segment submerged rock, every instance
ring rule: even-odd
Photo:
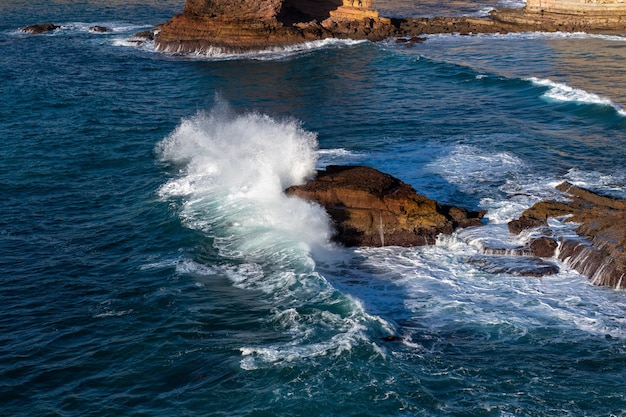
[[[626,288],[626,209],[626,201],[600,195],[565,182],[556,187],[568,197],[568,201],[542,201],[525,210],[520,218],[509,223],[509,230],[514,233],[533,227],[548,227],[547,218],[566,217],[566,221],[579,224],[575,232],[582,238],[562,238],[557,257],[579,272],[589,277],[593,284],[621,288]]]
[[[328,166],[325,171],[319,171],[316,178],[303,185],[289,187],[285,193],[317,202],[324,207],[334,222],[336,231],[335,240],[347,246],[415,246],[433,244],[439,234],[449,234],[459,227],[480,226],[484,212],[469,211],[459,207],[440,205],[435,201],[417,194],[411,186],[389,175],[369,167],[359,166]]]
[[[552,275],[558,273],[559,269],[557,265],[544,259],[532,256],[516,256],[505,255],[501,256],[475,256],[468,259],[469,263],[475,265],[483,271],[494,274],[505,273],[520,276],[542,277],[548,275]]]
[[[107,33],[111,31],[108,27],[97,25],[89,27],[89,30],[92,32],[103,33]]]
[[[61,27],[52,23],[45,23],[43,24],[37,24],[24,27],[21,31],[32,34],[40,34],[52,31],[57,29]]]

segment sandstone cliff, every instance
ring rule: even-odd
[[[334,222],[336,231],[335,240],[348,246],[413,246],[433,244],[440,233],[449,234],[459,227],[480,226],[483,212],[473,212],[457,207],[440,205],[435,201],[417,194],[411,186],[389,175],[368,167],[358,166],[328,166],[325,171],[319,171],[315,179],[303,185],[287,188],[286,193],[317,202],[324,207]]]

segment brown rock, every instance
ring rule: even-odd
[[[156,37],[155,42],[156,49],[177,52],[200,52],[218,49],[224,52],[243,52],[331,37],[378,40],[394,35],[397,32],[390,19],[379,17],[377,11],[371,8],[370,0],[253,0],[243,2],[239,0],[187,0],[183,14],[177,16],[159,27],[160,31]]]
[[[557,241],[551,237],[544,236],[533,239],[528,245],[533,255],[544,258],[553,257],[558,246]]]
[[[536,226],[535,222],[542,225],[547,224],[547,217],[569,216],[566,221],[580,224],[575,230],[581,239],[566,238],[562,240],[558,256],[563,261],[579,272],[589,277],[594,284],[626,289],[626,218],[626,200],[619,200],[597,194],[565,182],[556,187],[570,198],[568,202],[546,201],[538,203],[526,210],[519,219],[510,223],[508,228],[512,231]]]
[[[285,193],[315,201],[324,207],[335,223],[337,241],[348,246],[416,246],[434,243],[440,233],[450,234],[458,227],[478,226],[482,224],[480,220],[484,212],[471,212],[461,208],[440,205],[435,201],[417,194],[411,186],[389,175],[368,167],[358,166],[328,166],[326,171],[319,171],[315,179],[303,185],[288,188]]]
[[[45,23],[43,24],[37,24],[28,26],[23,28],[22,31],[27,33],[34,34],[40,34],[55,30],[61,27],[52,23]]]
[[[422,34],[455,33],[465,35],[481,33],[501,33],[535,31],[583,31],[591,33],[614,33],[623,34],[626,22],[625,7],[616,0],[605,0],[601,2],[586,2],[582,0],[548,0],[554,7],[550,10],[539,10],[536,6],[547,0],[532,0],[529,7],[520,9],[502,9],[493,11],[488,18],[451,17],[391,19],[383,17],[373,8],[370,0],[187,0],[182,14],[159,26],[160,33],[156,36],[155,45],[157,49],[180,53],[203,52],[218,50],[224,52],[244,52],[332,37],[357,39],[380,40],[391,37],[418,39]],[[585,13],[578,13],[578,7],[584,5]],[[615,3],[608,8],[607,3]]]

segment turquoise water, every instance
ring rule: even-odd
[[[69,2],[59,1],[0,3],[0,189],[4,190],[0,208],[0,416],[381,416],[626,416],[626,300],[623,290],[596,287],[557,260],[561,273],[543,278],[523,277],[510,272],[520,259],[483,255],[482,245],[515,246],[523,241],[506,233],[506,223],[539,199],[554,196],[554,185],[565,180],[617,197],[626,197],[625,39],[582,35],[435,36],[411,48],[391,43],[327,41],[269,54],[241,56],[174,56],[128,42],[128,36],[164,21],[182,10],[183,1]],[[485,226],[444,237],[431,247],[344,249],[328,243],[332,229],[321,208],[282,195],[282,190],[329,163],[364,164],[389,172],[441,202],[488,210]],[[63,25],[60,30],[37,37],[18,32],[20,27],[48,20]],[[467,2],[455,6],[464,13],[492,5]],[[89,32],[93,24],[112,28],[107,34]],[[553,223],[563,234],[573,233],[570,224]],[[404,340],[383,342],[390,333]]]

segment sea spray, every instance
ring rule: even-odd
[[[315,259],[329,260],[328,256],[341,256],[341,251],[334,249],[330,241],[331,229],[327,215],[321,207],[294,197],[287,197],[283,191],[288,186],[301,183],[315,171],[317,135],[303,130],[299,122],[291,119],[280,120],[255,112],[237,115],[224,103],[218,103],[213,109],[183,120],[178,127],[156,147],[161,159],[177,166],[179,173],[159,189],[162,198],[174,200],[180,204],[179,215],[185,226],[205,233],[222,259],[221,265],[212,267],[228,277],[236,288],[259,291],[271,307],[263,322],[275,329],[281,329],[290,337],[289,341],[276,344],[242,346],[241,351],[244,356],[241,366],[245,369],[254,369],[265,363],[281,363],[303,358],[349,351],[353,345],[362,341],[370,345],[366,333],[372,322],[380,330],[381,322],[367,314],[357,300],[341,294],[316,269]]]

